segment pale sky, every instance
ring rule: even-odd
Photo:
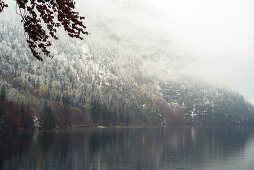
[[[240,92],[241,93],[254,104],[254,88],[253,90],[254,80],[253,76],[254,70],[254,1],[248,0],[167,0],[151,1],[154,5],[162,13],[169,25],[173,43],[182,51],[195,58],[195,62],[190,65],[187,72],[217,84],[231,88]]]

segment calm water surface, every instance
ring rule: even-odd
[[[7,170],[31,170],[46,170],[50,169],[61,170],[73,169],[96,170],[157,170],[180,169],[199,169],[212,170],[216,169],[235,170],[254,170],[254,128],[215,128],[181,127],[172,127],[170,128],[115,128],[95,129],[61,130],[55,132],[49,131],[41,131],[30,134],[26,134],[9,137],[1,137],[0,142],[0,169]]]

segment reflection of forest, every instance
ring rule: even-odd
[[[55,132],[36,132],[32,135],[24,135],[16,136],[7,140],[0,139],[0,169],[94,169],[119,169],[120,166],[123,169],[168,169],[168,167],[177,168],[206,164],[207,162],[226,161],[233,156],[237,158],[243,154],[245,146],[252,134],[250,129],[242,128],[229,129],[209,128],[181,127],[175,127],[166,129],[156,128],[129,128],[95,129],[63,130]]]

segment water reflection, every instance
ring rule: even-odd
[[[230,169],[249,168],[254,166],[254,161],[250,160],[254,157],[254,153],[249,151],[254,149],[253,130],[249,128],[233,128],[229,129],[217,128],[178,127],[170,128],[117,128],[95,129],[63,130],[55,132],[39,132],[12,137],[7,139],[0,138],[0,169],[60,169],[85,169],[116,170],[121,169],[125,170],[170,169]]]

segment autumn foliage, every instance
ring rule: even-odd
[[[83,23],[84,17],[80,16],[79,13],[74,11],[75,7],[75,2],[72,0],[15,0],[18,7],[18,13],[21,17],[25,32],[27,36],[27,42],[32,53],[35,58],[42,61],[42,56],[53,57],[48,49],[48,47],[52,45],[49,39],[52,38],[57,40],[58,38],[56,34],[59,27],[63,27],[70,37],[81,39],[83,39],[82,35],[88,35],[88,32],[85,31],[86,27]],[[9,6],[2,1],[4,0],[0,0],[0,14],[6,6],[7,7]]]
[[[33,115],[28,105],[23,104],[19,104],[15,102],[1,102],[0,105],[0,132],[5,132],[14,133],[19,131],[20,130],[29,130],[33,129]]]

